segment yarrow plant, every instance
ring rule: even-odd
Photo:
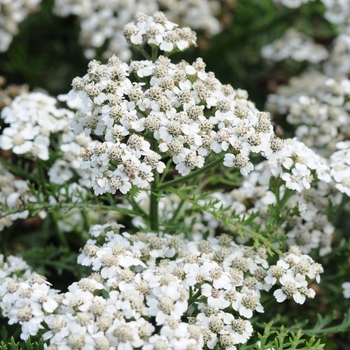
[[[0,312],[29,348],[32,339],[41,339],[48,350],[91,349],[121,350],[210,349],[220,350],[285,348],[298,349],[323,349],[323,344],[312,335],[326,334],[326,322],[305,334],[309,339],[302,338],[300,332],[283,333],[283,329],[272,329],[271,309],[298,308],[318,297],[324,267],[318,260],[332,253],[335,228],[334,220],[349,196],[349,144],[337,130],[338,138],[331,157],[297,138],[281,139],[275,135],[270,113],[258,110],[245,91],[220,82],[201,57],[190,63],[169,58],[197,45],[197,35],[192,29],[179,27],[160,12],[149,15],[139,11],[132,22],[124,26],[123,34],[127,43],[137,49],[144,58],[127,63],[113,54],[105,63],[92,59],[84,76],[74,78],[70,92],[55,99],[41,92],[21,92],[0,114],[4,124],[0,138],[0,147],[4,155],[0,172],[0,204],[4,213],[0,219],[0,230],[6,231],[17,219],[40,220],[54,228],[53,238],[67,249],[69,238],[76,248],[80,244],[76,267],[59,259],[55,248],[45,247],[49,263],[61,273],[65,269],[71,271],[75,281],[66,282],[67,291],[59,290],[20,257],[0,255]],[[344,299],[349,297],[348,281],[342,284]],[[333,331],[344,331],[349,325],[345,322]],[[32,261],[35,250],[26,257]],[[339,130],[346,117],[339,119]],[[332,101],[334,94],[323,96]],[[312,47],[311,40],[301,37]],[[63,109],[58,101],[67,105]]]

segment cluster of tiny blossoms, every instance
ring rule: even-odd
[[[44,327],[40,324],[43,322],[45,313],[51,313],[57,307],[57,303],[53,298],[56,291],[50,289],[49,285],[45,280],[45,278],[37,274],[33,273],[25,261],[18,257],[10,256],[4,262],[4,256],[0,254],[0,307],[3,316],[9,318],[9,324],[20,324],[22,329],[21,338],[26,339],[31,335],[36,335],[39,330]]]
[[[333,153],[330,159],[331,176],[335,183],[335,186],[340,192],[345,194],[350,197],[350,144],[349,140],[344,142],[340,142],[336,145],[339,150]]]
[[[1,117],[8,126],[3,129],[0,138],[0,148],[4,150],[9,150],[18,155],[22,155],[33,160],[37,158],[48,162],[51,152],[58,153],[52,158],[57,160],[55,160],[48,172],[50,181],[57,184],[62,184],[67,182],[76,175],[79,179],[79,184],[86,187],[91,187],[91,175],[88,170],[82,171],[80,167],[80,157],[81,149],[89,146],[92,142],[91,138],[81,134],[75,135],[73,131],[68,127],[68,119],[72,119],[73,113],[66,109],[56,107],[57,100],[40,92],[22,92],[7,106],[2,110]],[[54,134],[56,135],[55,143],[56,149],[50,149],[51,139]]]
[[[314,73],[307,72],[298,78],[293,78],[288,86],[282,86],[277,89],[276,93],[268,96],[267,109],[276,114],[286,114],[286,120],[291,124],[296,126],[295,134],[298,139],[316,151],[328,156],[336,149],[335,144],[345,138],[350,134],[350,120],[348,99],[350,94],[350,85],[348,79],[335,80],[320,73],[312,72]]]
[[[319,180],[329,183],[331,180],[329,165],[325,159],[303,144],[295,139],[284,140],[284,146],[281,150],[274,153],[267,161],[269,169],[272,175],[280,178],[284,181],[287,188],[293,190],[300,192],[311,187],[312,182]]]
[[[78,263],[92,268],[93,274],[69,286],[68,292],[59,294],[49,286],[41,276],[35,275],[17,283],[17,276],[4,279],[0,287],[1,308],[4,316],[10,318],[10,323],[19,323],[23,326],[21,338],[25,339],[39,330],[43,320],[49,329],[42,335],[49,344],[48,349],[66,348],[103,349],[125,349],[140,348],[144,350],[163,349],[194,349],[213,348],[217,345],[222,349],[236,350],[235,344],[245,344],[254,332],[250,320],[255,312],[265,312],[260,300],[262,292],[268,292],[273,286],[278,285],[273,293],[278,303],[291,298],[302,305],[306,297],[313,298],[316,293],[307,285],[314,279],[319,282],[322,267],[300,251],[297,247],[293,247],[273,265],[269,266],[264,248],[256,249],[235,244],[230,236],[224,235],[204,240],[198,235],[198,240],[188,242],[182,234],[173,236],[139,232],[134,235],[118,232],[122,226],[115,223],[91,226],[90,232],[91,236],[78,258]]]
[[[350,86],[348,76],[350,69],[350,7],[347,1],[325,0],[323,2],[326,8],[324,18],[338,26],[339,34],[334,40],[328,58],[324,49],[317,50],[304,45],[305,56],[312,57],[312,64],[323,61],[318,70],[308,67],[301,76],[292,78],[287,86],[278,87],[276,93],[268,96],[267,109],[273,114],[287,114],[287,122],[297,126],[296,137],[307,145],[328,156],[335,150],[335,144],[345,139],[350,132],[349,124],[350,120],[348,99]],[[270,52],[272,46],[276,49],[290,46],[286,37],[280,39],[280,44],[269,46],[263,50]],[[304,1],[280,1],[287,7],[299,7]],[[291,51],[289,56],[298,59]]]
[[[37,11],[40,4],[42,0],[1,0],[0,3],[0,52],[5,52],[8,48],[12,41],[14,35],[18,34],[18,24],[22,22],[31,12]]]
[[[316,43],[314,41],[312,38],[300,33],[293,29],[289,29],[284,36],[270,44],[263,47],[261,51],[263,58],[276,62],[281,61],[288,58],[291,58],[297,61],[308,61],[311,63],[318,63],[328,58],[329,54],[327,50],[323,46]],[[313,54],[309,55],[311,51]]]
[[[133,184],[140,188],[147,188],[154,177],[153,171],[161,173],[165,167],[162,160],[170,156],[179,174],[184,176],[194,169],[203,167],[206,157],[212,153],[225,153],[224,164],[229,167],[238,167],[244,176],[254,169],[249,157],[250,153],[259,153],[267,157],[283,148],[283,142],[275,137],[268,113],[259,112],[251,102],[247,100],[247,93],[242,90],[235,90],[229,85],[222,85],[212,72],[206,72],[203,60],[199,58],[192,64],[182,61],[177,64],[172,63],[168,57],[160,56],[153,62],[149,60],[134,61],[129,65],[120,61],[116,56],[112,56],[105,65],[94,60],[90,62],[88,73],[82,78],[78,77],[73,80],[73,88],[68,95],[72,100],[80,98],[85,106],[79,109],[69,124],[77,134],[83,131],[88,135],[92,132],[104,139],[104,142],[97,142],[82,153],[82,168],[92,168],[94,173],[94,194],[128,192]],[[188,28],[179,29],[165,18],[163,13],[158,12],[151,17],[140,13],[136,16],[136,21],[125,26],[124,33],[129,41],[136,45],[146,41],[149,45],[168,52],[185,49],[195,43],[195,34]]]
[[[296,133],[297,138],[306,144],[329,156],[335,149],[335,144],[346,139],[350,132],[349,123],[350,119],[348,98],[350,86],[348,76],[350,69],[350,5],[348,1],[328,0],[321,0],[326,9],[324,15],[325,19],[337,26],[339,34],[333,41],[328,57],[324,49],[316,49],[307,45],[303,47],[305,57],[310,57],[313,64],[323,61],[316,71],[314,66],[308,67],[301,76],[292,78],[287,86],[279,87],[275,94],[268,96],[267,109],[272,113],[287,114],[287,122],[297,126]],[[273,44],[264,49],[271,56],[271,47],[275,48],[274,52],[281,48],[290,46],[286,37],[279,39],[277,46]],[[289,7],[297,7],[308,1],[294,0],[278,0],[277,2]],[[293,50],[288,56],[298,59]]]
[[[31,158],[37,158],[48,161],[49,157],[50,135],[62,130],[66,125],[66,121],[68,117],[72,112],[64,109],[57,109],[56,104],[56,99],[39,92],[32,93],[25,93],[18,96],[13,100],[11,104],[2,110],[1,117],[8,126],[2,130],[2,135],[0,135],[0,148],[4,150],[11,150],[13,153]]]
[[[65,184],[55,195],[50,196],[50,205],[55,205],[60,201],[66,201],[68,197],[71,203],[81,202],[87,195],[87,188],[92,188],[90,169],[80,169],[80,154],[82,149],[93,143],[91,139],[83,133],[76,135],[68,126],[68,116],[74,112],[64,109],[57,109],[56,104],[56,99],[41,93],[30,93],[23,88],[11,89],[11,96],[17,91],[19,95],[4,108],[1,116],[9,126],[4,128],[0,140],[0,149],[9,150],[16,154],[34,161],[38,158],[46,162],[47,174],[50,182],[60,185]],[[1,211],[0,224],[0,231],[12,225],[13,221],[27,218],[29,214],[28,205],[37,203],[37,199],[30,187],[34,185],[33,179],[25,181],[17,177],[0,164],[0,207]],[[82,220],[72,220],[72,216],[64,216],[66,222],[72,221],[69,226],[59,219],[58,224],[65,231],[72,228],[72,224]],[[41,209],[39,216],[44,219],[47,213]],[[31,165],[37,168],[42,165],[37,162]]]
[[[96,49],[100,48],[108,39],[108,46],[104,54],[105,58],[115,54],[124,61],[131,59],[131,52],[129,47],[125,42],[122,32],[124,25],[131,21],[135,13],[139,11],[149,14],[156,12],[161,7],[165,12],[168,17],[179,23],[190,26],[196,30],[201,30],[208,34],[216,34],[220,32],[222,28],[220,23],[216,16],[220,15],[222,5],[219,0],[203,0],[199,2],[186,0],[167,1],[165,0],[136,0],[128,1],[114,0],[102,1],[87,0],[78,2],[71,0],[55,0],[53,12],[57,15],[66,17],[72,14],[79,17],[81,27],[80,40],[85,48],[85,56],[90,59],[96,57]]]
[[[36,198],[31,192],[27,181],[18,179],[0,164],[0,231],[4,230],[5,227],[10,227],[14,220],[28,218],[29,212],[26,208],[29,202],[36,203]],[[41,211],[40,216],[44,217],[46,215]]]

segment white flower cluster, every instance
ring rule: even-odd
[[[11,150],[14,154],[23,155],[31,159],[39,158],[45,161],[49,160],[50,153],[55,152],[60,153],[50,169],[48,173],[50,181],[57,184],[62,184],[66,183],[76,175],[81,186],[87,187],[91,187],[91,175],[89,171],[80,169],[80,156],[81,150],[93,143],[91,139],[83,134],[75,135],[73,131],[67,126],[68,120],[72,118],[74,114],[69,110],[56,107],[57,100],[40,92],[24,92],[19,95],[13,100],[11,104],[3,109],[1,116],[9,126],[4,128],[0,137],[0,148],[4,150]],[[52,140],[50,139],[54,134],[57,136],[54,142],[55,150],[50,149]]]
[[[281,286],[273,293],[279,303],[290,297],[302,305],[306,297],[313,298],[315,293],[307,284],[314,279],[319,282],[322,267],[295,247],[277,261],[276,265],[269,266],[264,248],[256,249],[235,244],[230,236],[223,235],[205,240],[187,241],[183,235],[163,235],[140,232],[134,235],[118,232],[122,226],[115,223],[93,226],[90,231],[91,236],[78,258],[78,264],[92,267],[92,275],[72,284],[66,293],[58,294],[56,290],[52,290],[40,275],[32,275],[25,280],[18,281],[16,276],[5,278],[0,286],[1,309],[11,324],[19,322],[22,326],[22,340],[34,334],[42,327],[40,322],[45,321],[49,329],[43,336],[49,343],[48,349],[117,349],[143,348],[141,350],[172,349],[202,349],[205,344],[211,350],[218,344],[221,348],[234,350],[236,344],[245,344],[254,331],[249,320],[255,312],[265,312],[260,300],[262,291],[268,291],[276,284]]]
[[[313,245],[321,247],[319,254],[323,255],[329,252],[333,228],[325,217],[326,211],[321,209],[317,214],[315,209],[320,207],[314,201],[317,197],[324,202],[323,207],[327,206],[336,207],[341,204],[341,194],[350,195],[349,166],[348,137],[350,133],[350,110],[349,99],[350,85],[349,81],[350,65],[350,2],[341,0],[321,0],[325,7],[324,18],[337,26],[339,35],[335,38],[330,49],[329,56],[319,67],[314,66],[308,66],[304,73],[297,77],[291,78],[287,86],[279,86],[275,94],[268,96],[267,108],[273,115],[286,116],[287,121],[291,124],[296,126],[296,133],[297,138],[318,153],[326,157],[329,168],[330,182],[326,186],[322,181],[315,187],[300,194],[308,201],[299,200],[299,205],[301,210],[300,217],[296,222],[294,228],[287,233],[289,243],[298,242],[306,253]],[[274,2],[290,7],[298,7],[305,1],[279,0]],[[314,57],[315,53],[309,49],[309,57]],[[315,198],[311,201],[307,198],[310,194]],[[344,297],[347,293],[344,285]],[[304,239],[306,244],[301,244]],[[304,202],[307,207],[305,211]],[[324,201],[328,197],[329,201]],[[345,206],[345,210],[350,209]]]
[[[163,52],[171,52],[177,50],[183,51],[184,50],[191,46],[196,45],[197,36],[189,27],[181,28],[177,28],[177,24],[169,21],[163,12],[156,12],[151,17],[142,12],[138,12],[135,16],[134,22],[127,23],[124,27],[123,34],[128,42],[134,45],[141,45],[145,43],[151,46],[158,46]]]
[[[7,170],[0,163],[0,231],[4,230],[5,227],[10,227],[15,220],[20,219],[24,219],[28,217],[29,213],[26,208],[29,201],[35,203],[36,199],[34,195],[30,193],[28,182],[23,180],[17,179],[12,173]],[[45,213],[41,213],[42,217]],[[7,212],[9,214],[4,214]]]
[[[345,0],[320,0],[325,7],[325,11],[323,15],[325,19],[338,27],[339,35],[333,40],[332,47],[328,56],[325,48],[318,44],[313,44],[308,39],[303,43],[303,47],[296,48],[288,53],[288,57],[291,57],[297,60],[300,54],[308,61],[312,63],[318,63],[325,59],[329,56],[327,60],[323,65],[323,70],[328,77],[333,77],[344,78],[350,71],[350,3]],[[267,58],[278,61],[272,56],[277,56],[285,54],[290,46],[287,35],[263,49],[263,57],[266,50]],[[310,0],[274,0],[274,2],[292,8],[297,8]]]
[[[55,195],[50,195],[49,206],[55,205],[59,202],[65,202],[69,199],[70,203],[82,202],[88,193],[86,188],[91,188],[91,171],[87,169],[83,170],[80,166],[80,154],[82,149],[93,143],[91,139],[82,133],[77,135],[68,127],[68,115],[74,115],[71,111],[64,109],[58,109],[55,105],[57,100],[42,93],[31,93],[22,91],[9,105],[3,109],[2,117],[9,126],[4,128],[0,140],[0,148],[10,150],[19,155],[23,155],[33,160],[37,158],[47,161],[46,165],[49,169],[47,173],[50,182],[60,185],[63,185]],[[29,204],[36,205],[37,199],[29,187],[34,184],[32,180],[24,181],[17,177],[0,165],[0,232],[6,227],[10,227],[15,220],[28,218],[29,212],[28,208]],[[57,223],[61,230],[70,231],[82,222],[81,215],[71,212],[71,214],[59,218]],[[43,220],[46,216],[46,211],[42,210],[38,214]],[[36,167],[41,166],[35,163]]]
[[[300,77],[291,79],[289,86],[282,86],[277,88],[276,94],[269,95],[266,108],[273,113],[283,114],[287,113],[286,120],[291,124],[296,126],[295,133],[298,139],[318,152],[328,156],[335,150],[335,144],[345,138],[350,132],[350,104],[347,102],[350,95],[350,83],[348,79],[343,79],[339,81],[330,78],[320,73],[312,72],[314,73],[307,72]]]
[[[4,256],[0,253],[0,307],[3,316],[9,318],[9,324],[20,323],[22,330],[21,339],[26,339],[31,335],[36,335],[39,329],[44,328],[41,324],[44,319],[44,310],[50,314],[57,307],[57,303],[53,298],[54,290],[51,290],[45,278],[32,272],[28,265],[20,258],[13,256],[8,256],[4,262]]]
[[[141,11],[148,14],[152,14],[162,8],[166,14],[170,18],[179,23],[190,26],[196,30],[202,30],[207,33],[212,34],[216,34],[221,31],[221,25],[219,21],[216,17],[221,13],[221,2],[218,0],[203,0],[199,2],[186,0],[167,1],[165,0],[136,0],[128,1],[114,0],[102,1],[86,0],[77,2],[73,0],[55,0],[53,12],[59,16],[65,16],[74,15],[79,17],[81,25],[80,41],[86,47],[85,52],[85,56],[90,59],[96,56],[96,49],[100,48],[108,40],[108,46],[104,54],[106,58],[116,53],[124,62],[131,58],[131,53],[130,48],[126,44],[122,32],[124,25],[131,21],[136,12]]]
[[[30,336],[34,336],[38,333],[39,329],[43,329],[42,323],[44,320],[46,314],[51,313],[59,306],[55,298],[57,291],[50,288],[50,285],[43,276],[37,274],[33,274],[29,279],[20,281],[9,277],[5,282],[0,285],[0,297],[1,301],[0,306],[1,307],[3,316],[9,319],[8,323],[11,325],[17,323],[21,325],[21,339],[27,340]]]
[[[76,133],[84,131],[88,135],[92,132],[103,137],[105,142],[97,142],[91,147],[82,152],[82,168],[92,168],[94,172],[94,190],[97,195],[107,192],[114,193],[118,190],[126,194],[134,184],[140,188],[146,188],[153,179],[153,171],[162,172],[165,167],[161,159],[169,155],[176,165],[176,170],[184,176],[194,169],[203,167],[206,157],[212,152],[217,153],[226,152],[224,163],[227,167],[237,166],[244,176],[254,169],[249,157],[251,152],[258,153],[268,157],[283,147],[283,143],[274,135],[272,125],[268,114],[257,110],[251,102],[247,100],[247,93],[242,90],[235,90],[229,85],[222,85],[215,77],[213,73],[205,71],[205,63],[199,58],[192,64],[182,61],[177,64],[171,63],[170,59],[160,55],[155,62],[147,61],[134,61],[128,66],[113,55],[105,65],[94,60],[90,62],[88,73],[82,78],[78,77],[73,80],[73,88],[68,95],[72,100],[78,97],[83,101],[85,107],[78,110],[70,124]],[[161,13],[156,13],[152,18],[138,13],[136,22],[125,26],[124,32],[131,42],[138,43],[142,40],[167,51],[172,51],[177,48],[182,50],[196,42],[191,30],[175,28]],[[134,82],[128,77],[132,74],[136,78]]]
[[[7,282],[11,280],[15,280],[19,282],[22,282],[28,279],[32,276],[32,272],[29,266],[22,258],[16,257],[11,255],[6,258],[6,262],[4,256],[0,253],[0,267],[1,271],[0,278],[0,284],[2,285]]]
[[[50,135],[63,130],[66,126],[68,116],[73,113],[65,109],[58,109],[56,106],[56,99],[39,92],[34,92],[26,94],[22,94],[18,96],[12,101],[11,105],[6,107],[2,110],[1,117],[9,126],[3,129],[0,138],[0,148],[4,150],[11,150],[13,153],[31,158],[37,158],[48,161],[49,157]]]
[[[265,281],[275,284],[277,279],[281,285],[281,288],[276,290],[273,294],[278,302],[283,302],[287,298],[292,296],[296,303],[303,304],[305,301],[306,297],[311,298],[315,297],[315,291],[308,287],[307,279],[315,279],[319,284],[320,278],[319,274],[323,272],[323,268],[319,263],[315,263],[309,256],[301,253],[300,249],[296,246],[291,246],[286,256],[278,261],[276,265],[271,266]]]
[[[350,61],[349,63],[350,55],[350,29],[347,33],[342,33],[333,40],[329,58],[323,65],[323,70],[327,76],[332,77],[337,77],[341,79],[347,77],[348,72],[350,72]]]
[[[22,22],[31,12],[37,11],[40,4],[42,0],[0,0],[0,52],[6,52],[12,41],[13,36],[17,34],[19,30],[17,25]]]
[[[336,145],[339,150],[333,153],[330,159],[331,176],[335,183],[335,186],[340,192],[345,194],[350,197],[350,144],[349,140],[344,142],[340,142]]]
[[[312,38],[293,29],[289,29],[284,36],[270,44],[263,47],[261,51],[262,57],[266,59],[271,60],[275,62],[281,61],[288,58],[291,58],[297,61],[307,61],[311,63],[319,63],[324,60],[328,58],[329,54],[327,50],[321,45],[314,42]],[[312,52],[312,55],[309,53]]]
[[[286,139],[284,142],[284,147],[272,155],[267,162],[272,175],[276,177],[280,177],[285,183],[287,188],[300,192],[311,187],[312,182],[320,180],[328,183],[331,181],[329,165],[325,159],[317,154],[303,143],[298,141],[295,139]]]

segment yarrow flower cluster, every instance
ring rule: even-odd
[[[206,72],[203,60],[199,58],[192,64],[183,61],[176,65],[164,56],[160,56],[154,61],[134,61],[128,66],[113,55],[105,65],[91,60],[88,72],[83,78],[78,77],[73,80],[73,88],[68,95],[72,99],[80,98],[86,106],[78,110],[70,124],[76,133],[84,131],[88,135],[92,132],[104,138],[104,142],[97,142],[82,153],[82,165],[84,169],[92,168],[94,173],[94,194],[128,192],[132,185],[145,189],[153,179],[153,171],[161,173],[165,167],[162,161],[163,157],[171,157],[177,171],[184,176],[194,169],[203,167],[206,157],[212,152],[217,153],[226,152],[224,164],[229,167],[236,166],[245,175],[254,169],[249,157],[250,153],[259,153],[267,157],[284,147],[283,143],[274,135],[272,125],[268,114],[257,110],[253,104],[247,100],[247,93],[242,90],[235,90],[229,85],[222,85],[212,72]],[[182,50],[195,44],[195,35],[188,29],[178,29],[161,13],[156,13],[153,17],[138,13],[135,22],[125,26],[124,33],[128,40],[136,45],[146,42],[153,47],[166,51]],[[135,81],[130,80],[129,75],[134,75]]]
[[[300,192],[305,189],[309,189],[313,181],[321,180],[327,183],[331,181],[330,170],[326,160],[317,154],[302,143],[294,139],[287,139],[284,143],[285,147],[281,150],[277,152],[268,159],[268,165],[273,176],[277,176],[284,180],[287,188]]]
[[[335,186],[340,192],[345,194],[350,197],[350,144],[348,140],[344,142],[340,142],[336,145],[339,150],[333,153],[330,159],[331,176],[335,183]]]
[[[29,212],[26,208],[29,202],[35,203],[37,200],[31,192],[27,181],[18,179],[1,164],[0,165],[0,231],[4,231],[5,227],[10,227],[15,220],[28,218]],[[46,213],[42,212],[39,214],[44,217]],[[5,214],[6,212],[10,212],[10,214]]]
[[[328,156],[335,151],[335,144],[345,138],[350,133],[349,122],[350,124],[349,105],[347,101],[350,91],[349,79],[336,80],[319,73],[313,72],[307,72],[298,78],[293,78],[288,86],[278,87],[276,94],[269,95],[266,108],[274,114],[287,114],[286,119],[289,123],[296,126],[295,134],[298,139],[319,153]]]
[[[84,266],[91,266],[93,272],[90,276],[72,284],[66,293],[61,294],[51,288],[42,276],[33,274],[17,281],[17,276],[4,278],[0,286],[1,309],[11,324],[18,322],[22,327],[22,340],[37,332],[45,321],[49,329],[43,336],[50,343],[48,350],[60,347],[75,348],[79,346],[89,349],[117,347],[151,349],[161,346],[177,349],[186,349],[190,346],[199,350],[205,345],[211,350],[218,344],[225,349],[235,349],[235,344],[245,344],[254,332],[250,320],[255,312],[263,313],[264,309],[260,301],[261,293],[269,291],[276,284],[282,286],[273,293],[279,303],[290,297],[302,305],[306,298],[313,298],[315,293],[307,284],[314,279],[319,283],[319,274],[323,272],[322,267],[307,256],[302,255],[298,247],[293,247],[273,265],[269,266],[265,248],[256,249],[235,244],[230,236],[226,235],[188,242],[182,234],[174,236],[140,232],[134,235],[119,230],[124,226],[114,223],[91,226],[89,239],[78,257],[78,263]]]
[[[22,22],[29,14],[38,10],[41,0],[1,0],[0,3],[0,52],[6,52],[12,41],[13,36],[17,34],[19,30],[17,25]]]
[[[271,266],[268,275],[264,280],[271,282],[279,281],[282,286],[273,293],[278,302],[283,302],[287,297],[292,297],[296,303],[303,304],[305,301],[306,297],[311,298],[315,297],[315,292],[312,288],[307,288],[307,278],[316,279],[319,283],[320,279],[320,274],[324,271],[320,264],[316,263],[307,255],[303,255],[297,246],[291,246],[287,255],[278,261],[276,265]]]
[[[297,61],[308,61],[311,63],[318,63],[328,58],[329,54],[327,50],[323,46],[316,43],[314,41],[312,38],[294,30],[295,29],[289,29],[284,35],[284,36],[270,44],[263,47],[261,51],[262,57],[268,60],[276,62],[281,61],[288,58],[291,58]],[[312,55],[309,53],[312,52]]]
[[[81,26],[80,40],[85,48],[85,56],[90,59],[96,57],[96,50],[100,48],[108,39],[108,46],[104,54],[106,58],[116,53],[123,61],[129,60],[131,56],[131,52],[122,34],[123,28],[127,23],[131,21],[135,13],[141,11],[149,15],[154,13],[161,8],[165,11],[166,15],[173,20],[184,25],[188,25],[197,30],[203,31],[207,34],[213,35],[218,33],[222,30],[222,26],[218,18],[223,12],[222,7],[229,5],[221,3],[219,0],[202,0],[200,3],[186,0],[167,1],[161,0],[152,0],[112,1],[97,2],[92,0],[86,0],[78,3],[71,0],[55,0],[53,12],[57,15],[65,17],[71,15],[78,16]]]
[[[8,256],[5,263],[2,253],[0,256],[0,266],[1,270],[0,279],[0,306],[3,316],[9,318],[9,324],[20,323],[22,330],[21,338],[26,339],[31,335],[36,335],[39,330],[43,328],[41,324],[44,319],[44,312],[53,312],[57,307],[57,303],[53,298],[54,290],[50,290],[49,284],[45,280],[45,278],[32,272],[28,265],[20,258],[13,256]]]
[[[48,160],[49,157],[50,135],[60,131],[66,126],[66,120],[72,112],[64,109],[57,109],[56,104],[56,99],[39,92],[34,92],[27,94],[21,94],[14,99],[11,105],[6,107],[2,110],[1,117],[9,126],[3,129],[0,139],[0,148],[6,150],[12,150],[13,153],[31,158],[37,157],[43,160]]]
[[[134,45],[141,45],[145,43],[152,46],[158,46],[160,50],[167,52],[171,52],[175,50],[183,51],[184,50],[191,46],[196,45],[196,34],[188,27],[178,29],[176,24],[168,20],[163,12],[156,12],[151,17],[140,11],[135,17],[135,22],[132,22],[125,25],[123,30],[123,34],[127,41]]]
[[[12,152],[27,159],[29,166],[39,172],[41,167],[47,174],[49,181],[58,185],[66,185],[48,199],[52,207],[60,202],[68,200],[72,203],[81,202],[87,195],[87,188],[92,188],[90,169],[80,169],[80,156],[81,150],[93,143],[90,137],[86,137],[83,133],[75,135],[73,131],[68,127],[68,116],[74,113],[66,109],[60,109],[56,107],[57,100],[42,93],[26,91],[25,87],[11,88],[9,98],[17,92],[19,95],[3,109],[1,116],[8,126],[3,129],[0,138],[0,149]],[[11,153],[7,152],[4,159],[4,165],[0,163],[0,206],[1,210],[0,225],[0,231],[12,225],[15,220],[28,218],[31,208],[44,200],[43,194],[36,196],[32,188],[38,185],[36,177],[29,177],[28,180],[23,180],[6,169],[6,160],[10,161]],[[59,218],[57,225],[64,231],[68,231],[81,222],[81,218],[72,220],[74,214],[62,216],[62,222]],[[46,209],[40,208],[36,212],[43,220],[47,215]],[[36,162],[37,158],[46,161],[45,168]]]
[[[5,107],[1,113],[1,117],[8,126],[4,128],[0,137],[0,148],[4,150],[10,150],[14,153],[30,159],[34,159],[38,158],[45,161],[49,160],[50,152],[51,138],[54,134],[56,138],[55,144],[59,142],[59,147],[60,157],[53,164],[48,173],[51,182],[58,184],[66,183],[77,174],[80,185],[91,187],[91,176],[88,170],[82,171],[80,167],[80,155],[82,148],[88,147],[92,142],[91,138],[81,134],[75,135],[71,129],[67,127],[67,121],[72,118],[73,114],[70,110],[56,107],[57,101],[56,99],[39,92],[23,92],[16,97],[10,105]],[[57,148],[54,152],[58,152]]]

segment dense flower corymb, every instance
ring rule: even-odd
[[[230,343],[232,348],[237,344],[245,344],[254,332],[250,319],[255,312],[264,313],[260,294],[277,284],[282,286],[273,293],[279,303],[290,296],[300,303],[316,295],[307,283],[315,278],[318,283],[322,267],[295,247],[291,247],[288,253],[282,256],[276,265],[269,265],[264,247],[257,249],[236,244],[226,235],[190,242],[181,234],[177,236],[151,232],[131,234],[119,230],[124,226],[113,223],[92,226],[90,232],[91,237],[81,251],[77,261],[84,266],[90,266],[93,271],[91,275],[70,285],[67,292],[61,293],[52,289],[42,276],[26,271],[28,267],[22,260],[10,257],[2,267],[4,277],[0,281],[0,305],[3,315],[9,318],[9,324],[19,323],[22,328],[21,338],[25,339],[42,329],[42,322],[46,323],[48,329],[43,335],[51,350],[57,347],[69,349],[79,346],[90,349],[115,347],[121,349],[141,348],[147,350],[163,345],[175,349],[187,349],[189,345],[197,350],[206,346],[211,350],[218,344]],[[220,262],[215,261],[221,252],[225,252]]]
[[[82,165],[85,169],[92,168],[94,173],[94,182],[93,187],[96,194],[121,192],[126,194],[134,184],[140,188],[147,188],[154,178],[154,172],[161,173],[165,167],[162,160],[170,157],[179,173],[184,177],[193,170],[204,166],[206,157],[213,152],[219,154],[225,153],[224,165],[238,167],[244,176],[254,169],[249,157],[251,153],[259,153],[267,157],[283,147],[283,143],[276,142],[271,122],[268,114],[257,110],[252,102],[248,101],[246,92],[221,83],[212,72],[206,72],[204,61],[200,57],[192,64],[182,61],[177,64],[172,63],[168,57],[160,56],[154,60],[132,61],[129,65],[120,61],[116,56],[112,56],[105,65],[94,60],[89,63],[88,73],[82,78],[78,77],[73,80],[72,89],[68,95],[71,99],[79,98],[85,106],[76,113],[69,125],[78,133],[84,130],[87,135],[91,133],[101,136],[103,140],[82,152]],[[185,49],[195,43],[194,33],[185,28],[179,29],[160,12],[151,17],[139,12],[134,22],[127,25],[124,31],[126,38],[134,45],[148,44],[166,52]]]

